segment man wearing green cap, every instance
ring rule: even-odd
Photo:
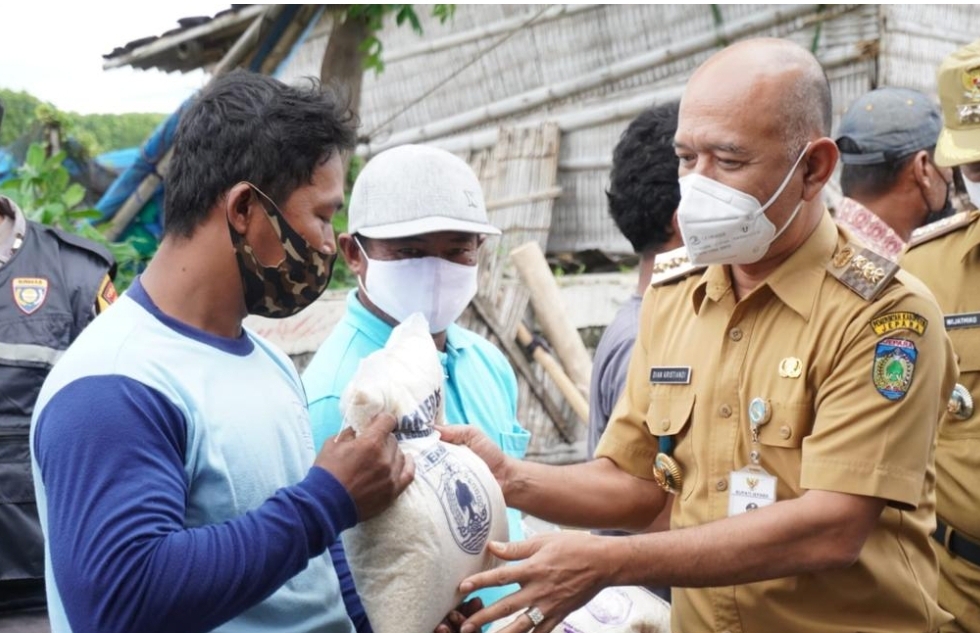
[[[980,415],[974,411],[974,400],[980,396],[980,294],[976,291],[980,275],[980,211],[968,211],[927,227],[913,241],[902,265],[926,283],[935,295],[944,315],[945,326],[959,360],[960,377],[949,404],[949,412],[940,423],[936,456],[937,484],[937,528],[933,536],[940,565],[939,603],[956,619],[942,628],[943,633],[980,633],[980,511]],[[980,40],[955,52],[944,60],[938,72],[937,81],[944,123],[935,151],[935,162],[941,166],[960,168],[966,188],[974,205],[980,204]]]

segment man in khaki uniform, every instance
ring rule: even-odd
[[[559,467],[507,459],[484,437],[466,428],[448,428],[443,438],[469,445],[485,459],[501,483],[508,504],[562,524],[643,528],[667,499],[658,482],[675,492],[671,531],[618,538],[568,532],[522,543],[490,546],[504,560],[529,560],[470,577],[460,589],[519,581],[523,589],[468,619],[462,633],[509,613],[527,610],[503,632],[546,631],[606,586],[644,584],[673,586],[673,631],[746,633],[840,631],[933,632],[950,618],[936,604],[937,564],[928,540],[935,519],[933,437],[957,370],[939,311],[922,284],[840,232],[821,203],[821,191],[837,163],[837,149],[830,135],[830,90],[819,64],[805,49],[782,39],[740,41],[711,57],[691,77],[682,100],[675,145],[681,166],[679,224],[692,261],[711,265],[702,274],[676,254],[645,295],[628,385],[591,462]]]
[[[980,415],[974,411],[974,402],[980,399],[980,212],[971,210],[920,230],[902,264],[927,284],[935,295],[944,314],[945,326],[959,360],[960,378],[950,403],[950,411],[940,424],[936,456],[938,525],[934,544],[940,563],[939,603],[955,616],[955,621],[943,627],[944,632],[980,633]],[[945,124],[936,148],[935,161],[942,166],[960,166],[974,205],[980,202],[980,108],[980,41],[956,52],[944,61],[938,74],[938,84]]]

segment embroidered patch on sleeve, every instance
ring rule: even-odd
[[[913,312],[891,312],[872,319],[870,324],[876,335],[881,336],[899,330],[906,330],[914,332],[920,335],[923,335],[929,322],[922,316]]]
[[[912,341],[900,338],[887,338],[878,342],[875,351],[872,372],[873,383],[878,392],[887,399],[893,401],[901,400],[907,394],[912,382],[917,356],[917,349]]]
[[[117,292],[110,278],[107,274],[102,281],[96,299],[96,313],[100,314],[108,308],[111,304],[115,302],[118,297]]]

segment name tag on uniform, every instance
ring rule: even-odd
[[[959,314],[944,315],[944,323],[947,330],[966,328],[980,327],[980,313],[963,313]]]
[[[728,515],[733,516],[773,504],[776,500],[777,479],[761,468],[748,467],[730,473],[729,492]]]
[[[687,366],[667,366],[659,367],[655,366],[650,368],[650,384],[681,384],[685,385],[690,384],[691,376],[691,367]]]

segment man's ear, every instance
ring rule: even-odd
[[[244,182],[240,182],[227,191],[222,201],[222,209],[228,223],[240,234],[244,235],[247,231],[250,222],[252,218],[251,207],[255,199],[255,195],[250,186]]]
[[[839,156],[839,152],[835,142],[831,138],[823,137],[811,142],[808,155],[804,160],[804,182],[803,199],[808,202],[817,197],[832,175],[836,166]]]
[[[356,275],[363,273],[366,269],[366,263],[362,252],[352,235],[347,233],[342,233],[337,237],[338,248],[346,263],[349,270]]]
[[[907,168],[909,174],[916,185],[926,194],[934,185],[933,181],[929,177],[928,169],[929,171],[931,164],[929,152],[920,149],[911,159]]]

